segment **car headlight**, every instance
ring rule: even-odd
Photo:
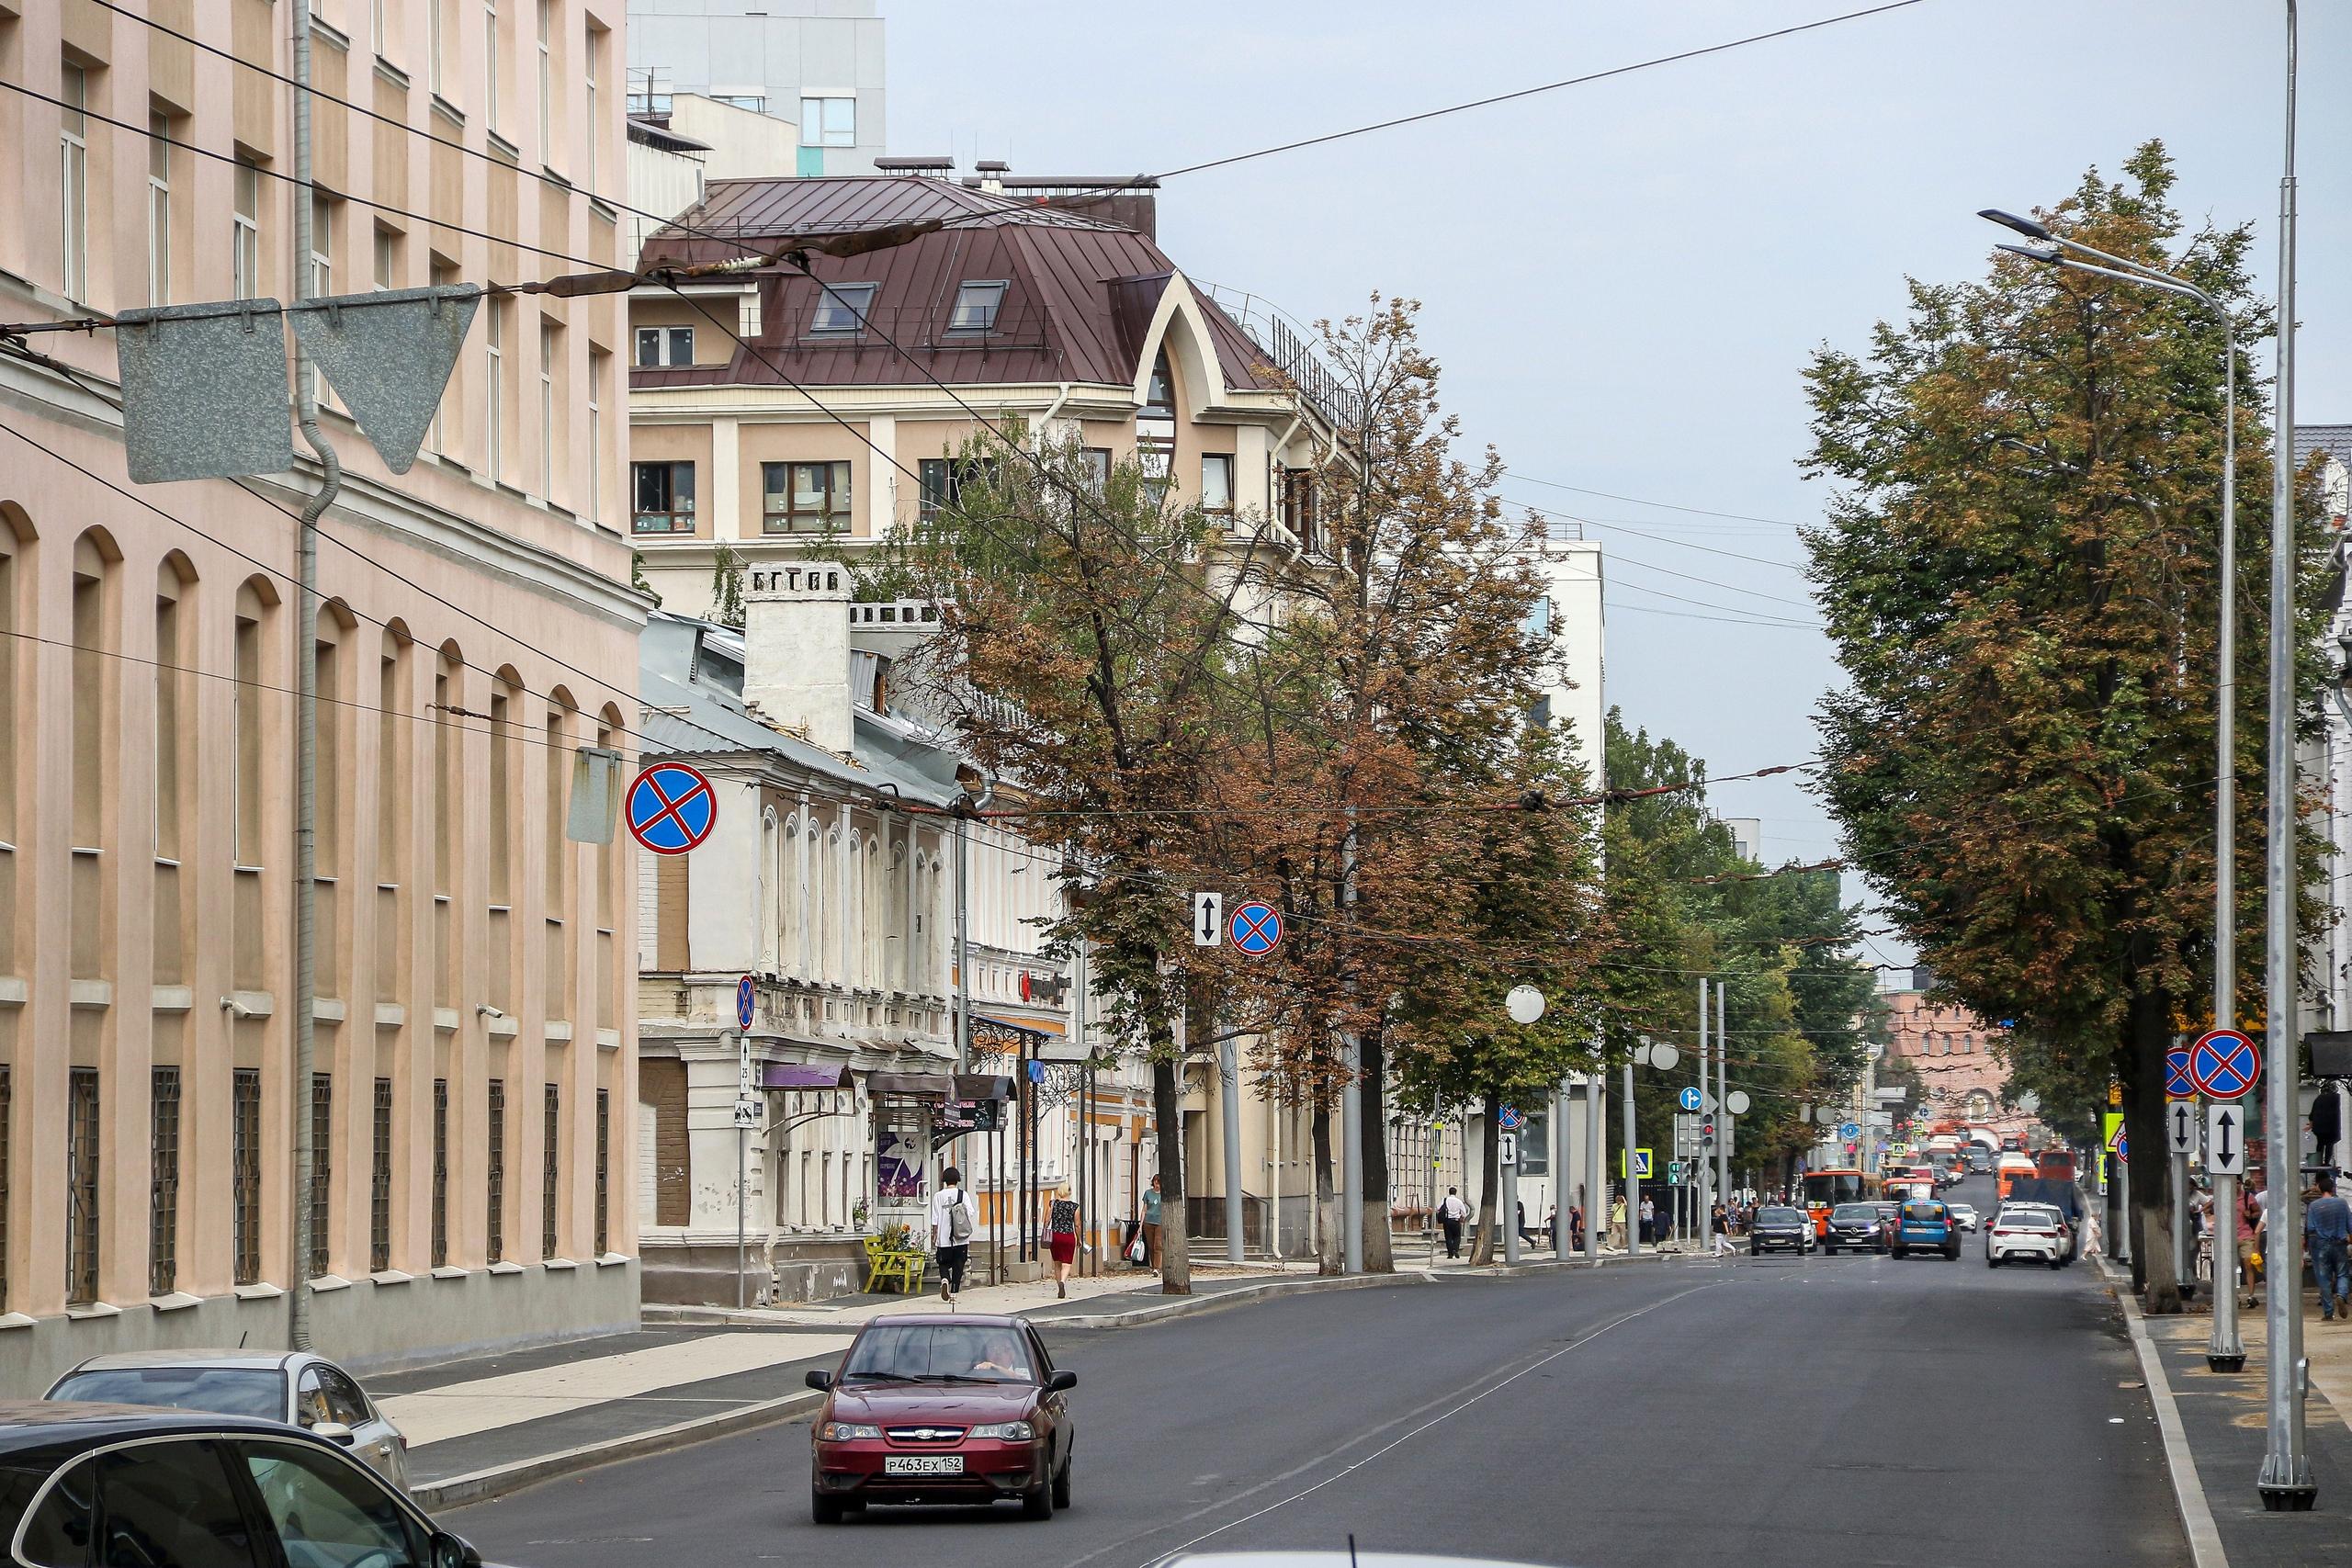
[[[1035,1437],[1035,1429],[1030,1422],[1023,1420],[976,1425],[967,1429],[968,1438],[1020,1441],[1032,1440]]]
[[[821,1440],[835,1441],[882,1438],[882,1433],[879,1426],[836,1422],[826,1422],[820,1427],[819,1435]]]

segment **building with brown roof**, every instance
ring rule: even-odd
[[[711,180],[703,200],[646,243],[643,265],[743,262],[741,271],[638,288],[631,297],[632,534],[647,579],[673,612],[707,615],[721,547],[749,566],[797,554],[829,531],[853,549],[915,516],[926,484],[944,489],[950,462],[979,424],[1023,421],[1033,430],[1097,450],[1106,465],[1140,454],[1163,468],[1177,497],[1271,522],[1277,543],[1316,552],[1313,472],[1333,449],[1336,395],[1292,338],[1270,350],[1241,329],[1138,228],[1065,209],[1066,197],[1009,195],[997,180],[959,183],[940,172],[837,178]],[[936,231],[851,259],[810,255],[808,268],[761,260],[795,237],[937,223]],[[1144,198],[1130,191],[1121,210],[1132,217]]]

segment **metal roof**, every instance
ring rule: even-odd
[[[2317,425],[2298,425],[2294,432],[2294,448],[2296,459],[2299,465],[2313,449],[2325,451],[2348,468],[2352,468],[2352,423]]]
[[[714,180],[703,202],[647,241],[643,265],[692,265],[775,250],[793,237],[936,220],[947,227],[901,244],[849,259],[810,255],[810,270],[827,284],[873,284],[863,332],[829,333],[812,331],[824,291],[814,279],[784,265],[750,272],[761,289],[762,333],[755,350],[740,348],[729,364],[632,370],[631,386],[639,389],[730,384],[837,386],[941,382],[967,386],[1063,382],[1132,385],[1140,368],[1141,332],[1178,273],[1151,238],[1122,225],[936,178],[911,175]],[[1225,383],[1235,388],[1272,389],[1280,379],[1261,368],[1269,358],[1206,295],[1193,290],[1207,319]],[[953,313],[961,282],[1002,282],[1007,286],[989,331],[956,331]]]

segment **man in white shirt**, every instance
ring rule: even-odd
[[[1469,1213],[1468,1205],[1460,1196],[1456,1188],[1449,1187],[1447,1194],[1438,1206],[1437,1212],[1449,1258],[1459,1258],[1464,1226]]]
[[[940,1271],[943,1300],[954,1306],[967,1266],[970,1238],[978,1230],[978,1215],[973,1196],[962,1187],[961,1172],[951,1166],[942,1172],[942,1185],[929,1204],[930,1227],[935,1259]]]

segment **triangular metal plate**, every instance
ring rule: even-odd
[[[115,318],[128,471],[133,482],[149,483],[286,472],[294,467],[284,325],[277,299],[260,299],[122,310]]]
[[[299,342],[313,359],[392,473],[404,473],[412,467],[438,406],[480,302],[481,288],[472,284],[323,298],[288,307]]]

